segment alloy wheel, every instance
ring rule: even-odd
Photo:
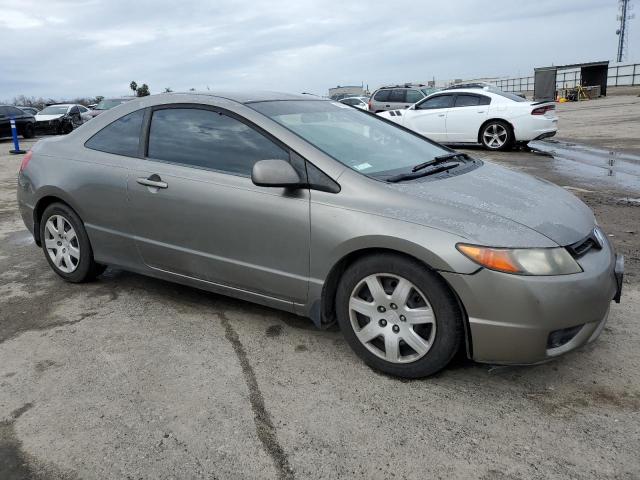
[[[486,146],[494,149],[498,149],[505,145],[508,139],[508,132],[506,128],[502,125],[498,124],[489,124],[484,130],[483,135],[483,139]]]
[[[80,261],[80,247],[77,235],[71,223],[64,217],[60,215],[52,215],[46,222],[44,231],[45,235],[44,241],[47,252],[55,266],[61,271],[65,273],[71,273],[76,270]]]
[[[391,363],[407,363],[415,361],[426,355],[434,343],[436,332],[436,317],[425,295],[409,280],[394,274],[381,273],[367,276],[358,283],[352,292],[349,301],[349,316],[351,324],[357,338],[370,352]]]

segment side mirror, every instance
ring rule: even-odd
[[[262,160],[255,163],[252,170],[251,178],[253,183],[258,186],[271,187],[275,187],[296,188],[305,186],[305,184],[297,172],[289,162],[279,159],[271,159],[269,160]]]

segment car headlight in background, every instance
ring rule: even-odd
[[[473,261],[486,268],[500,272],[523,275],[561,275],[577,273],[584,271],[565,248],[561,247],[553,248],[524,248],[520,249],[500,248],[493,248],[459,243],[455,246],[459,251]]]

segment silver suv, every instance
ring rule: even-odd
[[[369,111],[376,113],[383,111],[401,109],[407,108],[413,104],[421,100],[427,96],[437,91],[438,89],[421,84],[418,85],[406,84],[404,85],[388,86],[382,87],[375,91],[369,102]]]

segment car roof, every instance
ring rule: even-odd
[[[404,84],[400,85],[387,85],[379,87],[377,90],[388,89],[413,89],[432,88],[424,84]]]
[[[237,91],[217,91],[219,92],[210,91],[202,92],[194,91],[176,93],[179,94],[203,95],[222,98],[244,104],[249,103],[268,101],[299,100],[320,101],[326,101],[326,99],[318,98],[308,95],[283,93],[270,91],[247,91],[243,92]],[[166,95],[175,95],[173,92]]]

